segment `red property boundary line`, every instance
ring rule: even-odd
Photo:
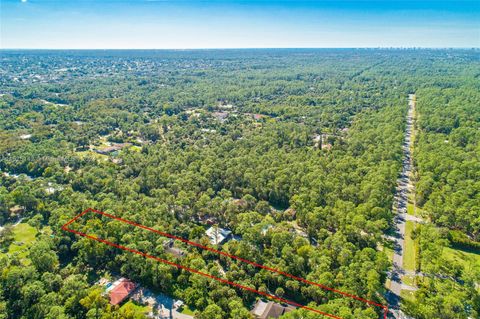
[[[234,259],[238,260],[256,267],[264,269],[310,285],[316,286],[325,290],[331,291],[353,299],[358,300],[370,305],[379,307],[384,310],[384,319],[387,319],[387,315],[389,310],[387,306],[329,287],[308,280],[282,271],[277,269],[262,265],[237,256],[202,245],[168,233],[162,232],[140,224],[97,210],[88,208],[77,215],[62,226],[61,229],[114,247],[140,255],[146,258],[152,259],[175,267],[181,269],[239,288],[297,307],[335,319],[343,319],[343,318],[317,310],[277,296],[256,290],[250,287],[244,286],[234,282],[205,273],[173,262],[130,248],[90,235],[68,228],[68,226],[86,214],[91,212],[111,218],[131,225],[140,228],[156,233],[162,236],[177,240],[193,246],[197,247]]]

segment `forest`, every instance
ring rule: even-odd
[[[401,169],[408,94],[415,93],[417,101],[413,157],[415,190],[413,205],[421,220],[409,238],[414,246],[417,291],[403,297],[402,308],[407,314],[420,319],[476,319],[480,313],[480,74],[479,50],[297,49],[254,50],[130,51],[1,51],[0,80],[0,318],[59,318],[63,319],[104,318],[147,318],[144,310],[130,302],[121,306],[112,305],[97,283],[102,278],[126,277],[148,289],[183,301],[195,319],[250,319],[258,295],[61,230],[63,224],[89,207],[229,253],[387,306],[388,274],[392,266],[392,249],[387,237],[394,225],[393,204],[398,176]],[[155,256],[347,319],[378,319],[384,314],[381,308],[234,261],[177,242],[173,245],[184,254],[180,258],[165,248],[164,240],[100,218],[83,219],[74,226],[139,250],[155,252]],[[211,227],[230,230],[236,239],[213,245],[205,232]],[[286,319],[323,317],[304,309],[297,309],[280,316]]]

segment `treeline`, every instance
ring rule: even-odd
[[[477,241],[480,239],[480,156],[480,111],[479,104],[480,98],[478,82],[470,82],[458,81],[456,87],[423,89],[418,96],[418,121],[419,135],[414,157],[417,170],[417,192],[418,204],[425,209],[427,215],[435,224],[453,229],[461,230]]]
[[[436,79],[428,79],[416,93],[417,101],[417,131],[414,150],[414,158],[416,189],[416,203],[422,216],[433,224],[419,226],[413,236],[419,243],[419,260],[417,268],[421,273],[417,280],[420,288],[414,295],[416,301],[406,304],[406,310],[416,318],[474,318],[478,316],[480,305],[478,286],[480,279],[480,269],[478,263],[467,258],[453,258],[451,247],[457,249],[460,254],[467,252],[479,254],[480,182],[480,143],[480,111],[479,104],[480,100],[478,78],[480,71],[477,63],[462,67],[447,66],[443,70],[450,76]]]

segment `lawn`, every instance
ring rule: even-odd
[[[185,304],[182,308],[181,313],[187,315],[192,315],[192,316],[194,315],[194,311],[191,309],[186,305]]]
[[[389,259],[389,260],[393,260],[394,251],[393,250],[393,243],[389,241],[384,241],[386,242],[382,245],[378,245],[377,249],[380,251],[382,251],[386,254]]]
[[[393,260],[394,252],[392,248],[388,247],[384,247],[384,250],[383,250],[389,259],[389,260]]]
[[[135,152],[141,152],[142,148],[143,147],[139,146],[134,145],[129,148],[129,149]]]
[[[415,302],[415,295],[414,297],[415,292],[414,291],[406,290],[401,290],[401,298],[412,302]]]
[[[151,311],[151,308],[148,306],[141,305],[137,303],[130,300],[124,304],[119,308],[121,309],[128,308],[132,309],[135,313],[147,313]]]
[[[14,236],[15,241],[21,241],[25,243],[26,244],[31,244],[35,239],[36,233],[37,235],[37,230],[33,227],[26,223],[20,223],[13,228]]]
[[[480,267],[480,252],[469,251],[446,247],[448,248],[444,248],[443,253],[443,257],[444,257],[448,260],[455,261],[459,263],[463,266],[466,267],[471,266],[475,266]]]
[[[75,154],[82,159],[87,157],[94,158],[100,161],[106,161],[110,158],[106,155],[97,153],[97,152],[91,150],[87,150],[85,151],[76,151]]]
[[[40,231],[41,234],[45,234],[49,236],[52,236],[53,232],[50,226],[44,226]]]
[[[410,221],[406,221],[405,243],[405,250],[403,262],[403,265],[406,270],[410,270],[414,271],[415,270],[416,260],[416,243],[411,237],[414,227],[414,222]]]
[[[407,206],[407,214],[412,215],[412,216],[415,215],[414,205],[410,203],[408,203]]]
[[[416,286],[415,280],[415,276],[408,275],[404,275],[406,276],[403,276],[402,281],[405,284],[411,286]]]
[[[391,286],[391,280],[389,279],[387,279],[385,283],[385,288],[389,290],[390,290]]]
[[[17,254],[21,260],[26,258],[28,254],[28,249],[32,244],[35,240],[35,237],[37,233],[36,229],[26,223],[21,223],[13,227],[14,242],[10,244],[7,254],[11,255],[13,254]],[[27,259],[23,261],[26,265],[30,261]]]

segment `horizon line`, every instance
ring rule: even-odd
[[[480,49],[480,46],[457,46],[448,47],[410,46],[394,46],[362,47],[357,47],[351,46],[353,47],[211,47],[197,48],[193,47],[189,48],[92,48],[23,48],[0,48],[0,51],[17,50],[33,51],[34,50],[48,50],[52,51],[73,50],[83,51],[94,50],[102,51],[111,50],[148,50],[175,50],[179,51],[194,50],[250,50],[273,49],[273,50],[290,49],[363,49],[465,49],[469,50],[474,49]]]

